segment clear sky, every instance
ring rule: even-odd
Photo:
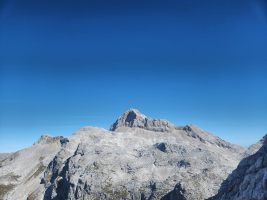
[[[178,125],[194,124],[217,135],[226,140],[243,145],[249,145],[260,139],[267,131],[267,0],[131,0],[92,0],[88,1],[74,0],[37,0],[0,0],[0,152],[14,151],[30,145],[44,133],[67,136],[83,126],[90,125],[108,128],[118,116],[129,108],[137,108],[146,115],[156,118],[164,118]]]

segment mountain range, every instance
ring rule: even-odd
[[[194,125],[177,126],[166,120],[150,118],[135,109],[130,109],[121,115],[111,126],[110,130],[88,126],[82,128],[69,137],[60,136],[56,137],[44,135],[30,147],[10,154],[0,154],[0,199],[7,200],[51,200],[69,200],[78,199],[89,200],[120,199],[143,200],[199,200],[210,199],[214,200],[249,199],[263,200],[267,198],[266,190],[267,186],[267,142],[265,137],[256,144],[246,148],[227,142],[212,134]]]

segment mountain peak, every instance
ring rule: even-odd
[[[115,131],[122,127],[141,128],[148,130],[164,132],[164,131],[168,131],[171,127],[174,127],[175,126],[166,120],[158,119],[153,119],[148,117],[140,112],[139,110],[131,108],[122,114],[111,127],[110,129],[111,131]]]
[[[127,123],[130,123],[134,121],[135,120],[148,118],[143,114],[139,111],[139,110],[131,108],[132,109],[130,109],[123,113],[121,117],[119,117],[125,119],[126,124]]]

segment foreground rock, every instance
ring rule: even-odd
[[[218,193],[215,197],[209,199],[212,200],[226,200],[224,199],[231,200],[267,200],[267,135],[257,144],[262,143],[262,146],[255,154],[243,159],[238,166],[237,169],[232,172],[229,176],[223,183]]]

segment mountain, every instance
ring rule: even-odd
[[[40,183],[40,179],[43,175],[46,168],[56,154],[60,149],[66,138],[58,137],[42,136],[32,147],[18,151],[9,155],[4,159],[0,160],[0,199],[10,199],[14,200],[19,199],[41,199],[41,196],[44,191],[44,187]],[[32,198],[36,194],[36,198]]]
[[[259,150],[254,154],[245,158],[240,162],[238,166],[228,177],[223,183],[217,195],[209,199],[212,200],[223,200],[227,199],[232,200],[267,200],[267,135],[265,135],[262,140],[252,147],[258,147],[261,143],[262,145]]]
[[[10,155],[0,162],[0,199],[42,199],[46,200],[83,199],[118,199],[147,200],[160,199],[164,200],[179,199],[187,199],[202,200],[215,195],[224,179],[229,175],[243,157],[245,152],[244,148],[227,142],[193,125],[177,126],[165,120],[150,118],[135,109],[130,109],[121,115],[111,126],[110,130],[88,126],[81,129],[68,138],[43,136],[33,146]]]

